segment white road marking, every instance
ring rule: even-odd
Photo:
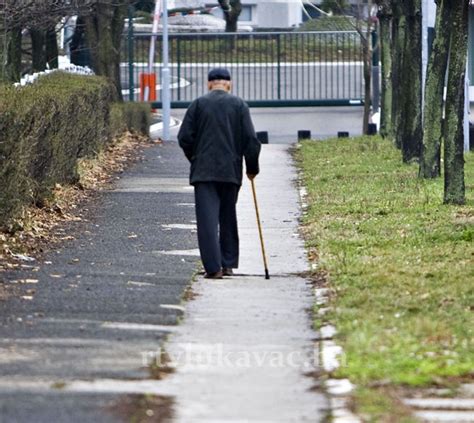
[[[111,329],[133,330],[154,331],[158,331],[171,332],[175,330],[175,328],[170,326],[159,325],[147,324],[132,323],[120,322],[106,322],[101,325],[101,327]]]
[[[150,283],[134,281],[128,281],[127,283],[128,285],[141,286],[155,286],[154,284]]]
[[[191,230],[197,230],[197,226],[194,224],[164,224],[160,226],[166,230],[178,229]]]
[[[200,255],[199,250],[197,249],[192,249],[190,250],[171,250],[167,251],[165,250],[157,251],[153,252],[155,253],[163,255],[167,255],[186,256],[192,256],[199,257]]]
[[[160,304],[160,308],[174,310],[182,311],[183,312],[185,311],[185,307],[177,305]]]

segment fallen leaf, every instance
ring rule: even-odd
[[[19,260],[23,261],[32,262],[36,260],[35,258],[26,255],[20,254],[12,254],[13,257]]]

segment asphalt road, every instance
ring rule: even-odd
[[[85,221],[71,224],[63,234],[76,237],[58,250],[49,252],[37,264],[39,271],[23,270],[6,274],[8,282],[30,279],[39,282],[15,285],[26,295],[31,295],[30,288],[35,290],[32,299],[12,298],[1,304],[0,323],[0,422],[60,422],[123,421],[111,410],[123,399],[118,395],[70,392],[61,389],[64,383],[81,380],[125,379],[129,380],[149,378],[149,370],[143,367],[143,353],[158,350],[168,333],[178,322],[182,313],[179,306],[184,291],[197,267],[197,256],[166,254],[162,251],[197,249],[197,243],[192,227],[194,219],[193,196],[187,181],[188,165],[175,142],[146,149],[143,160],[123,175],[114,190],[104,192],[90,210],[83,213]]]
[[[359,106],[351,106],[349,107],[310,107],[288,108],[251,108],[251,114],[255,127],[256,131],[267,131],[269,134],[269,143],[283,144],[295,142],[297,138],[297,134],[298,130],[310,130],[311,134],[314,139],[323,139],[336,136],[339,131],[346,131],[352,136],[360,135],[362,131],[363,108]],[[186,109],[172,109],[172,115],[178,119],[182,119]],[[172,139],[176,139],[177,130],[171,131]]]
[[[231,71],[234,84],[234,92],[246,100],[317,100],[340,99],[360,99],[363,95],[363,71],[361,63],[339,63],[292,63],[282,64],[278,73],[278,65],[273,63],[248,65],[244,64],[230,64],[226,65]],[[207,89],[207,72],[215,65],[189,64],[182,64],[179,69],[175,66],[170,67],[172,82],[176,83],[181,80],[181,87],[171,88],[171,101],[191,101],[196,97],[202,95]],[[122,87],[127,90],[129,84],[129,70],[127,66],[122,66]],[[139,85],[138,75],[146,69],[145,65],[136,64],[135,69],[135,85]],[[155,72],[159,81],[160,69],[157,65]]]

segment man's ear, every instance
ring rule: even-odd
[[[232,83],[233,82],[229,81],[227,83],[227,90],[229,93],[232,89]]]
[[[208,81],[208,85],[207,83],[208,89],[210,91],[212,89],[213,85],[212,81]]]

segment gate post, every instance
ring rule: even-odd
[[[281,35],[279,32],[277,35],[277,99],[281,101]]]
[[[177,46],[177,77],[178,81],[177,96],[178,101],[182,100],[181,99],[181,86],[180,82],[181,78],[181,54],[180,43],[180,39],[179,34],[176,38]]]
[[[128,9],[128,51],[129,73],[129,101],[134,101],[135,99],[134,95],[135,91],[134,70],[134,29],[133,25],[134,8],[131,4]]]

